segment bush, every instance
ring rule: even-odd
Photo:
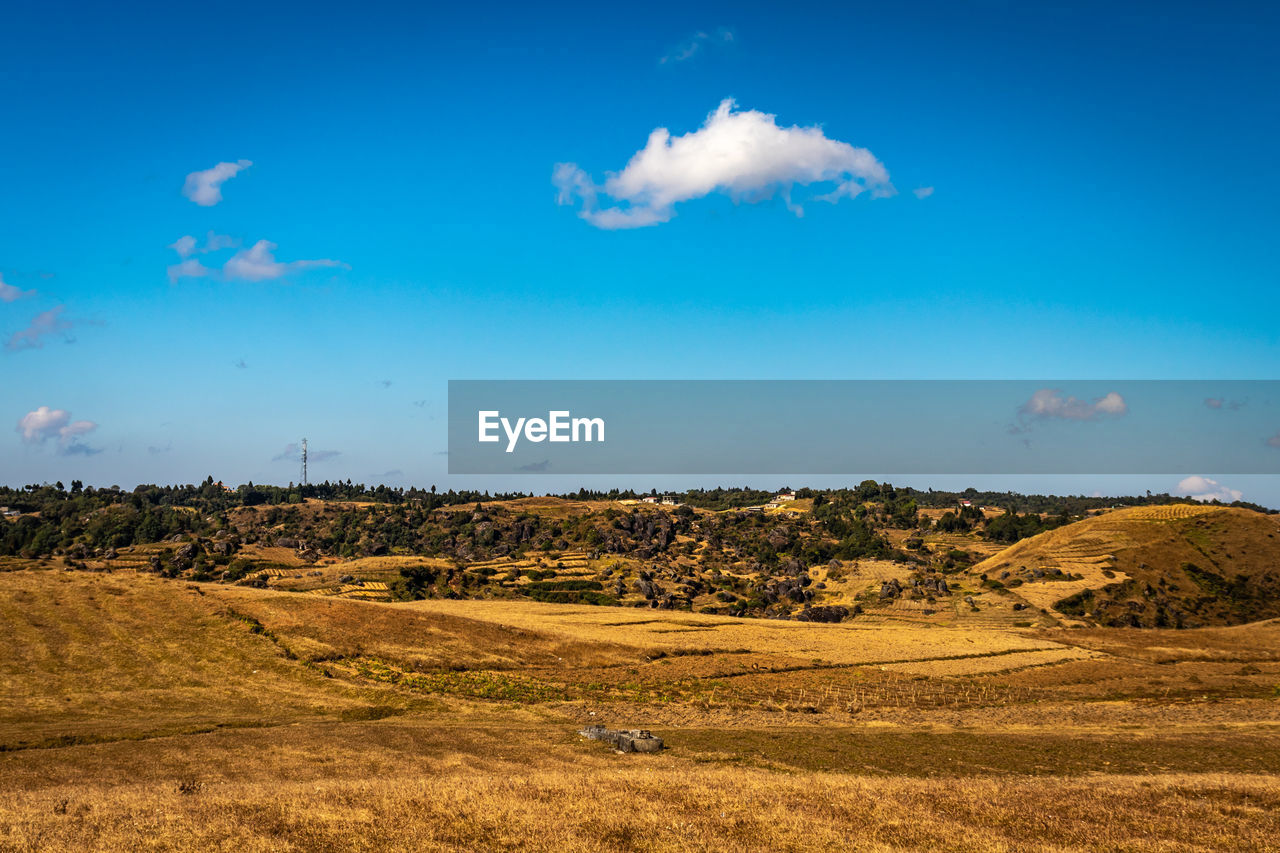
[[[562,591],[581,591],[586,590],[603,591],[603,585],[598,581],[578,579],[549,581],[532,582],[523,588],[531,590]]]
[[[229,565],[224,574],[223,579],[228,582],[234,582],[242,579],[253,570],[254,566],[253,562],[245,558],[235,558]]]

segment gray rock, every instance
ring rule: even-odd
[[[614,730],[598,725],[592,725],[579,731],[580,735],[589,739],[602,741],[611,745],[620,752],[656,753],[664,748],[662,739],[654,737],[648,730]]]

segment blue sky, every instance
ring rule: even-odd
[[[42,406],[94,427],[75,434],[0,432],[0,481],[15,484],[77,477],[91,483],[288,481],[298,475],[284,448],[302,436],[333,455],[313,466],[313,477],[473,487],[576,488],[556,477],[495,481],[445,475],[445,382],[461,378],[1275,378],[1279,366],[1276,213],[1280,10],[1261,4],[951,4],[729,4],[573,5],[223,4],[214,9],[155,4],[13,3],[1,35],[0,272],[13,300],[0,303],[1,412],[13,425]],[[869,152],[887,171],[896,195],[818,200],[842,180],[731,195],[717,191],[673,203],[657,225],[602,229],[558,201],[552,169],[573,162],[595,183],[624,168],[657,127],[692,134],[730,97],[739,114],[756,112]],[[1079,490],[1172,489],[1188,471],[1137,481],[996,479],[982,484]],[[178,238],[212,233],[235,245],[191,256],[216,274],[169,282]],[[253,163],[222,184],[220,202],[200,205],[182,193],[187,175],[244,159]],[[267,240],[278,263],[327,260],[341,265],[261,267],[255,281],[227,275],[226,263]],[[1229,483],[1250,499],[1280,505],[1275,477]]]

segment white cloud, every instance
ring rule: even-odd
[[[52,410],[46,406],[42,406],[37,409],[26,414],[18,421],[18,431],[23,435],[23,440],[29,443],[42,443],[49,438],[57,435],[58,431],[69,423],[70,413],[64,410]]]
[[[168,247],[176,252],[180,258],[188,258],[195,250],[197,243],[196,239],[189,234],[180,238]]]
[[[218,234],[211,230],[207,233],[204,245],[200,247],[198,239],[190,235],[185,235],[167,247],[174,250],[182,258],[186,258],[193,254],[205,254],[239,246],[238,240],[230,236]]]
[[[1121,416],[1127,413],[1127,405],[1123,397],[1114,391],[1089,403],[1071,396],[1064,396],[1059,389],[1042,389],[1035,392],[1032,396],[1019,410],[1019,414],[1025,418],[1044,419],[1052,418],[1072,420],[1092,420],[1102,416]]]
[[[276,261],[274,257],[275,244],[266,240],[260,240],[250,248],[239,251],[228,260],[222,269],[225,278],[252,281],[260,281],[278,279],[292,272],[316,267],[346,267],[341,262],[329,259],[301,260],[284,263]]]
[[[693,58],[706,46],[731,43],[736,39],[732,30],[722,26],[713,33],[702,31],[696,33],[690,38],[674,48],[659,60],[659,64],[667,64],[683,62]]]
[[[602,185],[596,185],[590,175],[573,163],[558,163],[552,173],[560,205],[582,201],[581,217],[597,227],[608,229],[635,228],[668,221],[675,215],[674,205],[719,191],[737,200],[759,201],[780,193],[798,216],[803,210],[790,202],[792,186],[834,182],[835,189],[817,199],[832,202],[869,191],[873,198],[896,194],[884,165],[868,150],[826,137],[821,127],[778,127],[774,115],[753,110],[735,111],[735,102],[725,99],[698,130],[673,138],[667,128],[657,128],[621,172],[610,173]],[[597,207],[601,195],[614,199],[613,207]]]
[[[200,206],[214,206],[222,200],[221,185],[241,171],[251,166],[251,161],[243,159],[235,162],[221,162],[209,169],[193,172],[187,175],[182,194]]]
[[[197,260],[191,257],[177,264],[170,265],[167,269],[169,282],[173,284],[182,278],[199,278],[211,275],[214,271]]]
[[[213,270],[190,256],[198,254],[206,254],[237,246],[239,241],[229,236],[209,231],[202,247],[196,238],[190,235],[186,235],[169,245],[183,260],[168,267],[168,277],[171,284],[182,278],[196,278],[211,275]]]
[[[59,432],[60,437],[67,439],[86,434],[97,428],[97,423],[85,420],[73,422],[62,428]]]
[[[51,439],[56,439],[60,453],[89,455],[98,451],[79,442],[79,438],[95,430],[98,425],[89,420],[71,421],[69,411],[58,409],[51,409],[45,405],[24,415],[18,422],[17,429],[26,443],[42,445]]]
[[[198,251],[202,253],[208,253],[239,246],[239,241],[230,236],[217,234],[211,230],[207,233],[204,247]]]
[[[935,190],[934,186],[926,186],[917,188],[912,191],[918,199],[924,199],[929,197],[934,194]]]
[[[1196,475],[1185,478],[1178,483],[1176,494],[1185,495],[1202,502],[1208,502],[1216,500],[1226,503],[1230,503],[1241,500],[1243,493],[1238,490],[1229,488],[1214,480],[1203,476]]]
[[[267,240],[260,240],[251,247],[238,251],[223,264],[220,275],[227,280],[262,281],[277,279],[301,270],[325,267],[335,267],[348,268],[346,264],[331,259],[300,260],[288,262],[277,261],[273,255],[277,245]],[[206,265],[196,258],[186,256],[183,261],[169,266],[167,271],[170,282],[174,283],[183,278],[198,278],[212,276],[218,273],[218,269]],[[204,248],[196,251],[203,253],[231,247],[234,243],[231,238],[210,232]],[[178,241],[185,249],[194,246],[194,238],[190,244],[182,241]]]
[[[12,351],[34,348],[39,348],[43,346],[42,338],[51,335],[72,329],[73,323],[65,319],[61,316],[65,306],[60,305],[46,311],[37,314],[32,320],[27,328],[14,333],[7,342],[6,349]]]
[[[1,274],[0,276],[0,302],[10,303],[27,296],[33,295],[36,291],[24,291],[12,285],[5,283]]]

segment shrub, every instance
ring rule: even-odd
[[[254,563],[246,558],[235,558],[229,565],[224,574],[223,579],[228,582],[234,582],[240,580],[253,570]]]

